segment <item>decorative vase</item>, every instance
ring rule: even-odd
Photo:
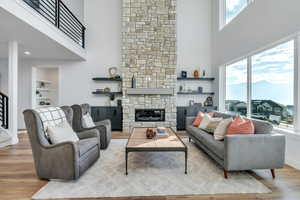
[[[136,80],[134,75],[133,74],[132,81],[132,88],[136,88]]]
[[[194,78],[199,78],[199,71],[198,70],[194,70],[193,74]]]

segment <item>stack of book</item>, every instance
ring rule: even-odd
[[[157,136],[164,136],[168,135],[167,129],[163,127],[157,127],[157,132],[156,130]]]

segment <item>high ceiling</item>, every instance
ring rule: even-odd
[[[0,58],[7,58],[8,54],[8,41],[15,40],[19,42],[19,49],[20,57],[23,58],[39,60],[83,60],[80,57],[71,51],[50,38],[46,35],[35,29],[31,26],[13,15],[9,13],[0,7]],[[26,56],[23,51],[28,51],[32,54],[30,56]]]

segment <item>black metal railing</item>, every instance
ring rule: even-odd
[[[74,41],[80,45],[84,48],[85,48],[85,32],[86,28],[84,26],[78,19],[61,0],[22,0],[25,2],[31,7],[44,17],[50,22],[63,32]]]
[[[0,122],[2,127],[6,129],[8,129],[8,105],[9,101],[8,100],[8,96],[4,94],[1,91],[0,94]]]

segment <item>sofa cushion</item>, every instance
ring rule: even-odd
[[[223,119],[221,118],[214,118],[209,115],[210,114],[205,114],[204,117],[199,126],[199,128],[204,129],[206,129],[209,124],[213,122],[216,122],[217,123],[221,121]]]
[[[214,115],[214,117],[219,118],[227,119],[228,118],[233,118],[237,115],[231,114],[230,114],[219,112],[215,112]]]
[[[229,126],[226,133],[228,135],[246,134],[254,134],[254,126],[252,121],[250,120],[246,120],[241,117],[242,116],[237,116],[232,122]]]
[[[88,139],[84,139],[79,141],[79,154],[80,158],[82,156],[97,145],[98,145],[98,138],[90,138]]]
[[[199,111],[197,115],[192,124],[193,126],[198,127],[203,119],[204,117],[204,113],[200,111]]]
[[[271,123],[260,120],[252,119],[251,121],[253,122],[255,130],[255,134],[271,134],[273,130],[273,125]]]
[[[192,126],[188,126],[187,129],[188,133],[190,134],[197,139],[211,151],[219,157],[219,158],[224,159],[224,147],[225,149],[224,143],[223,141],[219,141],[215,140],[213,135],[205,132],[205,131],[198,128]]]
[[[253,122],[255,130],[255,134],[271,134],[273,130],[273,125],[270,123],[265,121],[254,119],[249,119]],[[233,114],[230,114],[218,112],[215,112],[214,115],[214,117],[221,117],[225,119],[228,118],[233,117],[233,118],[237,115]]]
[[[225,135],[227,131],[228,126],[232,123],[233,119],[231,118],[226,118],[228,119],[224,119],[219,123],[214,132],[214,136],[215,140],[224,140]]]

